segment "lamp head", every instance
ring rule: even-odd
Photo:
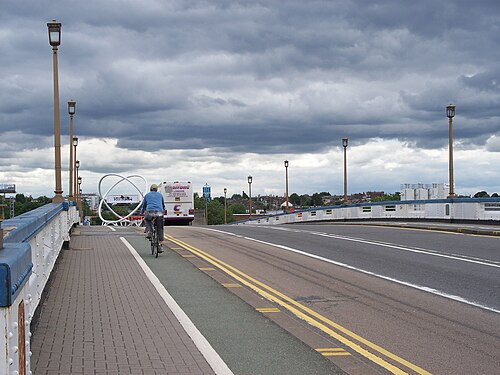
[[[80,165],[80,164],[79,160],[76,160],[75,163],[76,168],[78,169]]]
[[[251,184],[252,182],[252,176],[248,176],[248,183]]]
[[[54,18],[52,21],[47,23],[48,30],[49,36],[49,44],[54,47],[56,47],[60,45],[61,41],[61,23],[56,21]]]
[[[287,169],[288,168],[289,162],[290,161],[286,160],[284,161],[284,165]]]
[[[347,147],[348,145],[348,138],[344,138],[343,137],[342,142],[343,147]]]
[[[77,146],[78,144],[78,137],[73,137],[73,146]]]
[[[68,101],[68,111],[69,115],[74,115],[76,111],[76,101],[75,101],[71,99],[71,100]]]
[[[447,117],[451,119],[452,118],[455,116],[455,108],[456,106],[452,104],[450,104],[446,107],[447,113]]]
[[[224,188],[224,194],[228,193],[227,192],[227,188]]]

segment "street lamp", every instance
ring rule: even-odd
[[[251,192],[252,176],[248,176],[249,192],[249,218],[253,217],[252,216],[252,205]]]
[[[227,224],[227,193],[227,188],[224,188],[224,224]]]
[[[285,159],[284,164],[286,172],[286,183],[285,200],[285,205],[286,203],[285,211],[288,212],[289,205],[288,196],[289,198],[288,189],[288,171],[289,161]]]
[[[74,163],[73,154],[73,118],[76,111],[76,101],[71,99],[68,103],[68,112],[70,116],[70,151],[69,174],[69,200],[72,201],[73,199],[73,192],[76,194],[76,191],[74,192],[73,180],[73,167]]]
[[[77,203],[77,208],[78,206],[78,194],[77,194],[79,190],[78,189],[78,173],[80,165],[80,163],[77,159],[75,162],[75,177],[74,181],[75,187],[75,200]],[[75,157],[76,159],[76,154]]]
[[[342,143],[344,150],[344,204],[347,204],[347,154],[346,150],[348,145],[348,138],[344,138],[342,139]]]
[[[79,213],[80,221],[81,222],[83,221],[82,202],[81,197],[82,191],[81,187],[82,181],[82,177],[79,176],[78,179],[78,199],[77,201]]]
[[[49,39],[49,43],[52,47],[53,53],[53,73],[54,95],[54,138],[55,160],[55,189],[54,191],[55,195],[52,199],[52,202],[58,203],[64,201],[61,179],[61,157],[60,126],[59,96],[58,77],[58,66],[57,51],[61,41],[61,24],[55,20],[47,23]]]
[[[455,105],[449,104],[446,108],[447,114],[448,119],[449,117],[449,194],[448,198],[453,198],[457,196],[454,192],[454,185],[453,162],[453,148],[452,125],[452,120],[455,115]]]
[[[77,192],[77,159],[77,155],[78,137],[73,136],[72,140],[73,150],[73,161],[74,165],[73,174],[73,191],[76,198]]]

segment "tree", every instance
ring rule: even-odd
[[[397,192],[393,194],[385,194],[382,196],[378,196],[371,199],[372,202],[378,202],[393,201],[397,201],[401,200],[400,194],[401,193]]]
[[[228,210],[228,211],[231,215],[236,214],[245,214],[246,212],[246,206],[240,203],[236,203],[229,205]]]
[[[316,206],[323,206],[323,196],[321,195],[322,194],[314,193],[311,199],[311,205]]]
[[[481,191],[474,194],[473,198],[486,198],[490,197],[488,193],[485,191]]]
[[[223,204],[221,204],[219,200],[215,199],[209,203],[208,208],[208,224],[211,225],[217,225],[224,224],[224,208]]]
[[[289,202],[296,206],[300,205],[300,196],[296,193],[292,193],[289,198]]]
[[[494,193],[490,196],[493,198],[498,198],[499,196],[499,194],[498,193]]]
[[[194,208],[197,209],[205,209],[205,198],[199,196],[199,194],[195,192],[194,195]]]
[[[311,206],[312,200],[312,199],[309,195],[305,194],[300,196],[300,206],[303,207],[307,207]]]

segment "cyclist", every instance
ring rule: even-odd
[[[163,214],[165,207],[164,200],[162,194],[157,191],[159,187],[155,184],[150,185],[150,192],[145,195],[141,211],[144,215],[146,228],[146,237],[150,239],[152,228],[152,222],[155,217],[159,218],[155,222],[159,241],[161,246],[163,246],[164,238],[164,225]],[[160,248],[160,252],[162,251]]]

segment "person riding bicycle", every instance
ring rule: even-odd
[[[150,238],[152,230],[152,222],[155,217],[159,218],[155,222],[158,236],[161,246],[163,246],[164,238],[164,225],[163,214],[165,207],[164,200],[162,194],[157,191],[159,187],[155,184],[150,185],[150,192],[145,195],[141,211],[144,216],[146,228],[147,238]]]

